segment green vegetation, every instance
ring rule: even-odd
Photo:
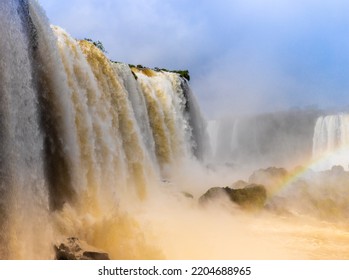
[[[182,78],[184,78],[189,81],[190,81],[190,77],[189,72],[188,70],[170,70],[162,68],[161,69],[156,67],[153,69],[156,71],[163,71],[168,72],[175,73],[179,74]]]
[[[104,47],[103,43],[100,41],[95,41],[89,38],[84,38],[84,40],[89,42],[91,43],[99,49],[104,53],[107,53],[106,49]]]
[[[142,65],[138,64],[139,65],[128,64],[130,68],[137,68],[141,70],[150,69],[158,72],[162,71],[166,72],[175,73],[179,74],[182,78],[184,78],[188,81],[190,81],[190,77],[189,72],[188,70],[170,70],[163,68],[157,68],[159,67],[152,68],[146,67]]]
[[[130,68],[146,69],[150,69],[158,72],[161,71],[167,72],[176,73],[180,75],[180,77],[184,78],[188,81],[190,81],[190,77],[189,72],[188,70],[167,70],[169,69],[155,67],[155,68],[144,67],[143,65],[137,64],[139,65],[128,64]],[[107,54],[107,52],[102,42],[98,40],[99,41],[95,41],[89,38],[85,38],[82,40],[84,40],[91,43],[99,49],[104,53]],[[111,60],[109,60],[113,63],[121,63],[119,62]],[[137,76],[132,72],[136,79],[137,79]]]
[[[189,81],[190,81],[190,77],[189,72],[188,70],[174,70],[169,72],[172,72],[177,73],[182,77]]]

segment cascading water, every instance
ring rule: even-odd
[[[201,144],[204,126],[200,112],[195,112],[197,106],[187,83],[179,74],[134,68],[136,78],[127,65],[110,62],[98,48],[86,41],[76,41],[60,28],[50,27],[44,14],[35,0],[11,0],[0,3],[0,160],[0,259],[21,259],[52,258],[52,241],[60,236],[81,235],[93,244],[103,246],[119,246],[119,253],[126,248],[118,238],[131,228],[137,228],[136,223],[127,217],[120,216],[121,209],[127,209],[129,204],[146,199],[151,189],[161,185],[162,178],[171,178],[171,166],[180,166],[183,160],[194,160],[194,154],[199,158],[205,153]],[[113,220],[104,232],[107,236],[111,231],[108,241],[102,241],[100,220]],[[146,255],[145,245],[138,248]],[[125,253],[121,257],[136,257]],[[122,233],[113,235],[115,228]]]
[[[291,162],[307,158],[311,152],[313,131],[318,112],[288,112],[209,123],[208,129],[214,140],[211,151],[207,142],[206,125],[187,80],[175,73],[113,63],[97,48],[89,42],[75,40],[59,27],[50,27],[43,12],[35,0],[8,0],[0,3],[0,259],[54,259],[53,244],[64,237],[77,237],[102,250],[107,251],[112,259],[199,259],[318,258],[348,258],[348,230],[342,226],[348,222],[348,192],[349,172],[339,169],[321,173],[310,172],[300,177],[297,170],[290,172],[274,168],[254,173],[253,183],[273,183],[265,207],[251,215],[223,197],[215,204],[202,208],[197,199],[210,188],[217,185],[228,186],[242,177],[232,169],[201,165],[210,157],[215,156],[215,160],[236,164],[263,164]],[[325,151],[330,153],[347,145],[347,115],[321,117],[316,123],[314,141],[314,157]],[[349,164],[336,160],[335,164]],[[238,185],[246,183],[238,180]]]
[[[320,111],[309,109],[304,110],[293,110],[230,118],[229,117],[217,120],[211,123],[209,127],[210,136],[214,150],[214,156],[213,161],[239,167],[245,166],[254,168],[274,166],[281,166],[291,168],[308,162],[312,156],[312,143],[314,127]]]
[[[339,114],[337,115],[330,115],[318,118],[314,129],[313,146],[313,159],[316,163],[313,168],[318,171],[323,170],[331,169],[333,166],[338,165],[342,166],[347,171],[349,167],[349,114]]]
[[[44,142],[43,133],[40,129],[40,118],[39,97],[37,93],[35,70],[33,65],[34,55],[38,48],[37,33],[32,20],[28,16],[30,8],[26,1],[2,1],[0,5],[1,17],[0,32],[1,36],[0,49],[0,141],[0,229],[0,256],[13,258],[34,257],[23,252],[25,245],[35,255],[42,256],[42,250],[48,249],[41,238],[47,234],[47,229],[43,227],[47,222],[48,197],[47,184],[44,173]],[[31,223],[31,217],[36,217],[40,224]]]

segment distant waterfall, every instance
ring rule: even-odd
[[[337,115],[331,115],[323,117],[319,117],[317,120],[314,131],[313,144],[313,158],[316,162],[313,169],[322,170],[331,169],[332,166],[339,165],[347,170],[349,166],[349,114],[339,114]]]
[[[228,117],[221,119],[210,121],[208,127],[213,153],[213,161],[236,167],[249,167],[256,168],[274,166],[280,166],[292,168],[296,166],[309,162],[312,156],[313,138],[315,124],[320,112],[316,110],[293,110],[267,113],[255,115],[249,115],[237,117]]]
[[[42,10],[34,0],[11,0],[0,3],[0,215],[0,258],[24,259],[49,258],[52,250],[51,240],[57,235],[73,234],[75,225],[66,216],[69,211],[77,215],[89,216],[88,220],[101,219],[123,205],[129,205],[129,201],[140,201],[146,199],[151,189],[161,185],[161,180],[171,178],[171,167],[178,166],[185,160],[197,161],[205,156],[205,123],[187,81],[175,73],[136,68],[120,63],[113,63],[97,48],[90,42],[75,40],[59,27],[50,27]],[[53,214],[57,222],[51,221]],[[97,238],[90,234],[89,239]]]

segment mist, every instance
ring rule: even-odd
[[[275,166],[289,168],[293,168],[306,162],[311,160],[313,151],[313,145],[314,129],[316,121],[321,114],[326,113],[316,108],[308,108],[304,109],[291,109],[280,111],[231,117],[227,117],[208,122],[208,131],[211,142],[212,154],[212,162],[229,164],[238,168],[247,167],[253,168]]]
[[[0,259],[55,259],[58,240],[74,237],[108,253],[111,259],[348,259],[349,152],[348,111],[340,109],[347,107],[348,73],[348,4],[341,1],[328,3],[305,2],[239,1],[135,1],[40,1],[47,10],[48,19],[36,0],[16,0],[2,3],[0,31],[3,39],[0,43],[1,60],[0,91],[0,125],[2,129],[0,151]],[[191,81],[180,73],[153,68],[190,69]],[[84,38],[101,39],[106,49],[105,53],[89,40],[78,40]]]

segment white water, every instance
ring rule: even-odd
[[[34,46],[31,41],[30,22],[26,20],[25,15],[28,11],[29,7],[24,4],[21,8],[16,1],[2,1],[0,5],[1,17],[0,32],[1,36],[0,45],[0,64],[1,68],[0,77],[0,142],[0,215],[1,230],[0,237],[0,255],[12,254],[15,258],[24,256],[24,246],[35,255],[40,255],[42,250],[47,250],[48,245],[43,238],[50,234],[48,229],[31,222],[33,216],[44,224],[47,223],[48,197],[47,185],[44,178],[43,159],[43,136],[39,128],[39,119],[38,98],[33,77],[32,54]],[[24,18],[13,16],[17,11],[21,12]],[[32,240],[32,243],[26,244],[27,239]]]
[[[192,149],[196,142],[189,123],[199,122],[201,117],[196,113],[196,119],[190,119],[185,107],[191,92],[185,92],[184,81],[178,74],[134,69],[138,77],[137,81],[127,65],[111,63],[101,51],[86,41],[76,41],[60,28],[53,26],[53,33],[43,12],[35,0],[1,1],[0,84],[1,94],[0,123],[1,131],[0,176],[1,212],[0,257],[5,258],[48,258],[52,253],[51,241],[61,235],[80,235],[95,244],[98,238],[90,235],[77,223],[70,224],[71,220],[88,219],[92,224],[102,220],[107,216],[120,214],[122,209],[132,208],[131,204],[146,199],[152,188],[159,188],[163,179],[170,179],[172,170],[181,168],[182,162],[196,161]],[[191,104],[196,105],[191,97]]]
[[[337,115],[330,115],[322,117],[319,117],[315,125],[313,141],[313,160],[315,161],[314,170],[318,171],[331,169],[332,167],[337,165],[342,166],[345,170],[349,169],[349,114],[339,114]]]
[[[278,167],[293,168],[297,166],[306,164],[312,158],[313,135],[315,123],[320,112],[309,110],[288,110],[290,111],[273,112],[255,115],[251,115],[234,117],[228,117],[210,122],[209,129],[210,137],[214,152],[213,157],[214,162],[226,164],[236,168],[248,168],[257,169],[261,167],[266,168],[272,166]]]
[[[211,154],[206,137],[205,122],[187,81],[174,73],[135,68],[130,69],[128,65],[112,63],[102,52],[88,42],[75,40],[59,27],[50,27],[47,19],[35,0],[13,0],[0,2],[0,243],[0,259],[54,259],[53,244],[62,237],[77,237],[109,253],[112,259],[160,259],[297,258],[344,258],[348,256],[348,237],[346,225],[347,199],[342,197],[344,189],[332,187],[329,192],[327,186],[300,188],[296,185],[281,193],[281,203],[270,198],[275,208],[289,211],[293,215],[284,215],[272,210],[255,213],[243,213],[240,209],[224,200],[204,210],[197,203],[197,198],[213,185],[225,186],[245,177],[228,169],[211,170],[201,163]],[[222,130],[228,137],[228,150],[217,138],[215,150],[220,149],[220,156],[239,161],[235,154],[240,148],[239,131],[247,126],[240,124],[231,130]],[[254,145],[259,145],[259,139],[248,134],[247,138]],[[326,176],[335,187],[337,177]],[[186,198],[182,192],[194,194],[194,199]],[[345,172],[341,177],[344,184],[347,180]],[[332,222],[338,217],[341,223]],[[328,221],[318,220],[324,216]]]

